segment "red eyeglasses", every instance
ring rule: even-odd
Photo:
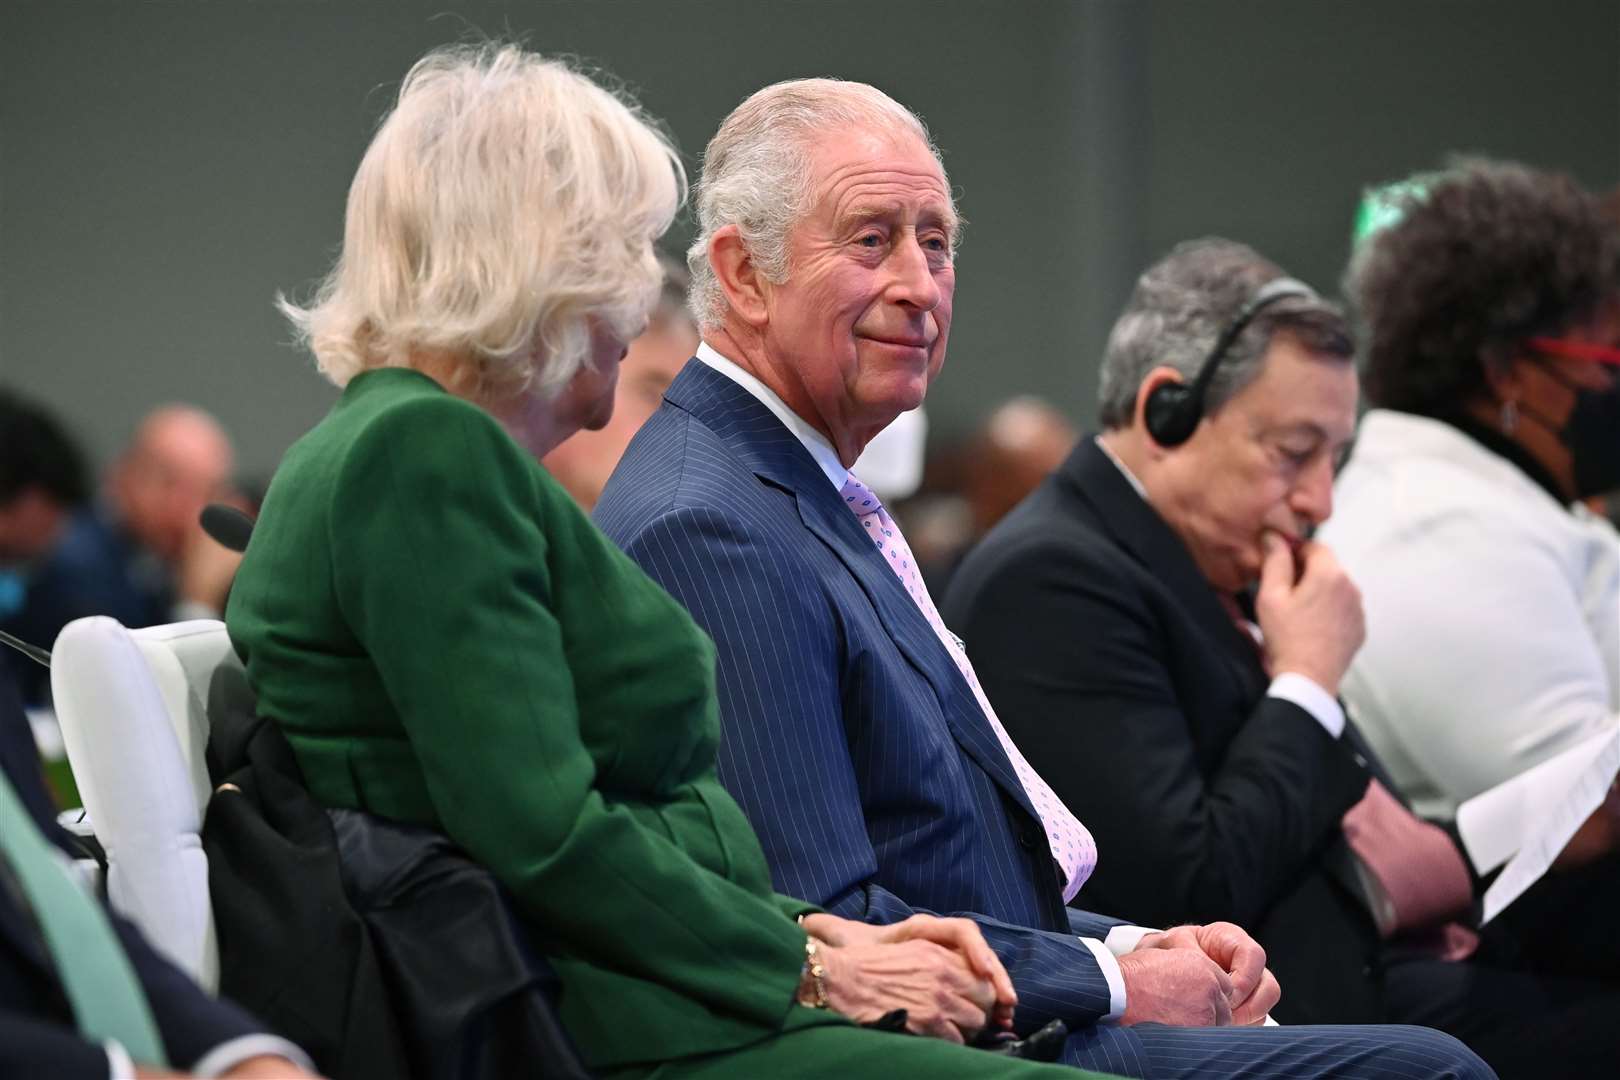
[[[1598,362],[1620,367],[1620,347],[1610,346],[1564,338],[1532,337],[1525,342],[1534,349],[1552,355],[1572,359]]]

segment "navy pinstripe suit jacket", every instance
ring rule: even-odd
[[[725,375],[691,360],[628,449],[595,509],[597,523],[691,612],[718,644],[718,693],[723,729],[718,772],[748,814],[772,865],[776,888],[847,917],[888,924],[918,911],[967,915],[978,923],[1012,975],[1020,994],[1018,1027],[1025,1031],[1055,1017],[1086,1028],[1111,1007],[1106,979],[1078,935],[1101,938],[1117,921],[1066,909],[1043,829],[1003,750],[950,656],[811,455],[768,409]],[[1084,1041],[1133,1042],[1129,1030],[1108,1026],[1085,1032]],[[1118,1045],[1105,1058],[1133,1057],[1134,1046]]]

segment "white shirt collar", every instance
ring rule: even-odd
[[[1094,437],[1095,444],[1117,468],[1141,498],[1148,500],[1147,493],[1142,483],[1100,437]]]
[[[779,396],[756,377],[718,352],[707,341],[700,341],[695,357],[712,369],[726,376],[747,391],[773,413],[804,446],[835,488],[841,490],[849,477],[849,471],[844,467],[831,443],[824,436],[790,408]]]

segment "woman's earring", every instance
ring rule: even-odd
[[[1516,429],[1518,418],[1518,409],[1516,401],[1508,400],[1503,402],[1501,406],[1499,422],[1501,433],[1505,436],[1512,436]]]

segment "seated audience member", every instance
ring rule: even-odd
[[[697,334],[687,307],[688,272],[684,266],[660,251],[658,259],[665,276],[661,292],[646,329],[631,342],[619,370],[612,415],[600,429],[584,429],[573,434],[545,456],[541,464],[588,513],[592,509],[627,444],[661,402],[662,395],[697,345]]]
[[[1620,229],[1594,198],[1568,178],[1509,163],[1474,161],[1462,165],[1402,199],[1400,220],[1368,238],[1351,264],[1348,290],[1365,328],[1365,365],[1370,409],[1336,488],[1338,511],[1323,532],[1363,591],[1369,638],[1346,674],[1344,694],[1358,723],[1418,810],[1450,818],[1460,803],[1591,737],[1613,738],[1620,715],[1620,533],[1578,501],[1620,488]],[[1620,904],[1620,802],[1614,791],[1569,843],[1547,877],[1495,920],[1570,971],[1620,978],[1620,933],[1609,914]]]
[[[1352,436],[1358,387],[1350,337],[1340,312],[1247,247],[1219,239],[1185,243],[1145,273],[1112,333],[1101,365],[1101,437],[1087,440],[965,560],[944,606],[1015,741],[1115,858],[1102,860],[1086,886],[1088,900],[1162,923],[1227,919],[1251,927],[1287,991],[1277,1016],[1286,1021],[1394,1021],[1434,1025],[1462,1037],[1504,1076],[1544,1076],[1554,1044],[1561,1075],[1609,1075],[1619,1057],[1620,985],[1527,974],[1536,941],[1477,935],[1462,925],[1474,903],[1474,880],[1453,837],[1411,815],[1390,792],[1390,781],[1334,700],[1343,671],[1363,637],[1357,590],[1326,547],[1308,538],[1332,509],[1333,468]]]
[[[72,852],[55,821],[52,804],[40,772],[30,729],[8,671],[0,665],[0,1076],[60,1080],[112,1080],[179,1075],[286,1080],[310,1076],[303,1053],[286,1041],[268,1034],[236,1006],[209,996],[151,948],[133,925],[109,915],[62,869]],[[163,1070],[170,1067],[187,1069],[183,1075]]]
[[[285,308],[311,342],[321,370],[345,389],[329,415],[290,449],[271,484],[230,599],[226,621],[263,714],[283,728],[311,793],[322,803],[442,831],[501,881],[562,983],[560,1017],[590,1067],[606,1077],[1045,1077],[1056,1068],[954,1045],[1010,1018],[1014,995],[1004,970],[971,923],[931,918],[875,929],[773,892],[764,856],[744,816],[715,778],[714,647],[679,606],[608,542],[536,460],[576,430],[608,421],[618,365],[656,301],[661,273],[651,245],[675,215],[684,182],[676,150],[631,106],[563,65],[509,45],[436,50],[414,66],[360,164],[349,193],[343,253],[312,306]],[[921,1039],[855,1026],[901,1008]]]
[[[1363,591],[1369,639],[1351,667],[1343,689],[1360,726],[1419,810],[1450,816],[1459,803],[1616,724],[1620,702],[1620,533],[1576,502],[1620,487],[1620,242],[1596,200],[1567,178],[1508,163],[1471,162],[1406,197],[1401,220],[1367,238],[1351,265],[1347,288],[1364,327],[1368,411],[1336,490],[1338,511],[1324,532]]]
[[[101,504],[79,510],[29,578],[22,605],[2,626],[17,636],[48,649],[66,623],[87,615],[108,615],[133,628],[190,618],[218,618],[238,559],[206,536],[197,523],[201,507],[225,494],[234,458],[229,439],[210,416],[190,407],[171,406],[156,410],[141,422],[129,446],[110,469]],[[39,669],[23,673],[25,697],[31,702],[42,699],[48,689]]]
[[[18,624],[17,617],[25,605],[30,582],[68,527],[72,515],[89,500],[88,470],[80,449],[56,419],[47,410],[7,390],[0,390],[0,629],[23,635],[28,628]],[[0,668],[11,668],[16,682],[33,687],[46,672],[20,653],[0,648]]]
[[[993,526],[1061,464],[1075,444],[1079,433],[1062,413],[1038,396],[1017,396],[997,406],[971,438],[947,457],[949,471],[955,474],[960,493],[954,497],[966,511],[960,529],[946,546],[931,542],[928,519],[919,514],[915,529],[912,506],[901,506],[895,516],[907,526],[909,540],[931,594],[943,595],[960,560]]]
[[[918,117],[869,85],[806,79],[763,88],[731,113],[708,146],[698,200],[699,233],[688,255],[704,342],[628,450],[595,511],[600,524],[713,635],[719,653],[720,775],[760,833],[777,887],[863,923],[897,925],[920,911],[959,913],[977,923],[1014,976],[1020,1031],[1060,1018],[1072,1028],[1063,1060],[1141,1076],[1272,1076],[1489,1075],[1483,1065],[1450,1037],[1421,1029],[1251,1027],[1278,998],[1263,952],[1239,927],[1223,923],[1159,933],[1067,908],[1098,857],[1090,836],[1010,743],[918,578],[904,539],[875,494],[848,470],[872,435],[919,402],[945,358],[955,276],[956,208],[938,155]]]

